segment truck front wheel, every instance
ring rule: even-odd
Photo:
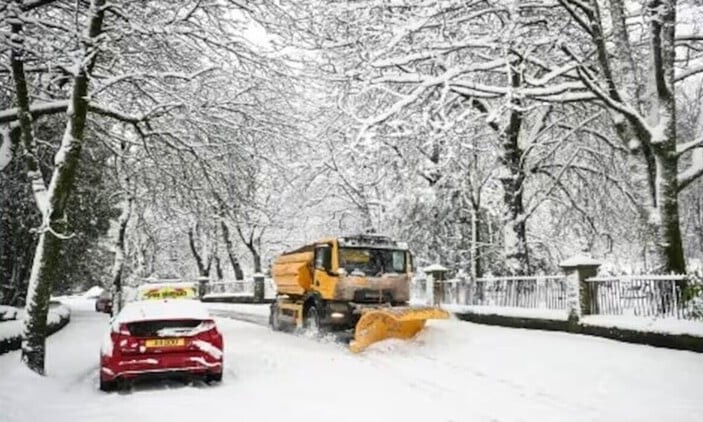
[[[314,336],[318,335],[320,332],[320,321],[319,314],[317,308],[312,304],[307,310],[304,320],[304,325],[305,331]]]

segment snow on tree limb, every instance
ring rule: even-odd
[[[678,157],[684,156],[684,154],[697,148],[703,148],[703,136],[695,140],[685,143],[677,144],[676,149],[676,153]]]
[[[681,192],[687,187],[694,181],[703,175],[703,149],[697,149],[693,155],[693,159],[691,163],[688,168],[680,172],[677,178],[678,187],[678,191]]]
[[[703,64],[698,66],[693,66],[677,72],[674,79],[677,82],[683,81],[688,78],[703,73]]]
[[[101,92],[117,84],[124,82],[142,82],[154,79],[170,79],[168,78],[179,79],[185,81],[191,81],[207,73],[211,72],[220,67],[214,66],[208,66],[188,74],[176,72],[138,72],[114,76],[104,81],[90,92],[94,96]]]
[[[29,110],[33,118],[34,117],[38,117],[44,115],[54,114],[66,111],[68,100],[56,100],[58,101],[46,102],[35,102],[30,105]],[[10,108],[0,111],[0,123],[9,123],[17,120],[20,113],[19,108],[16,107]]]

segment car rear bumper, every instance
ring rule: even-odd
[[[139,377],[157,377],[177,373],[197,375],[218,374],[222,372],[222,360],[215,360],[209,354],[183,353],[170,353],[168,354],[130,355],[110,359],[101,364],[100,376],[103,381],[112,381],[118,379],[131,379]]]

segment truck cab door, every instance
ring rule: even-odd
[[[315,247],[314,260],[314,266],[313,289],[321,292],[325,297],[324,293],[330,284],[332,262],[332,247],[329,245],[320,245]]]

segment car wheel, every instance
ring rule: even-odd
[[[101,391],[106,392],[114,391],[116,386],[116,381],[105,381],[101,378],[100,377],[99,388]]]
[[[221,372],[219,373],[210,373],[206,374],[205,381],[205,382],[209,384],[213,382],[221,382],[223,377],[223,373]]]

